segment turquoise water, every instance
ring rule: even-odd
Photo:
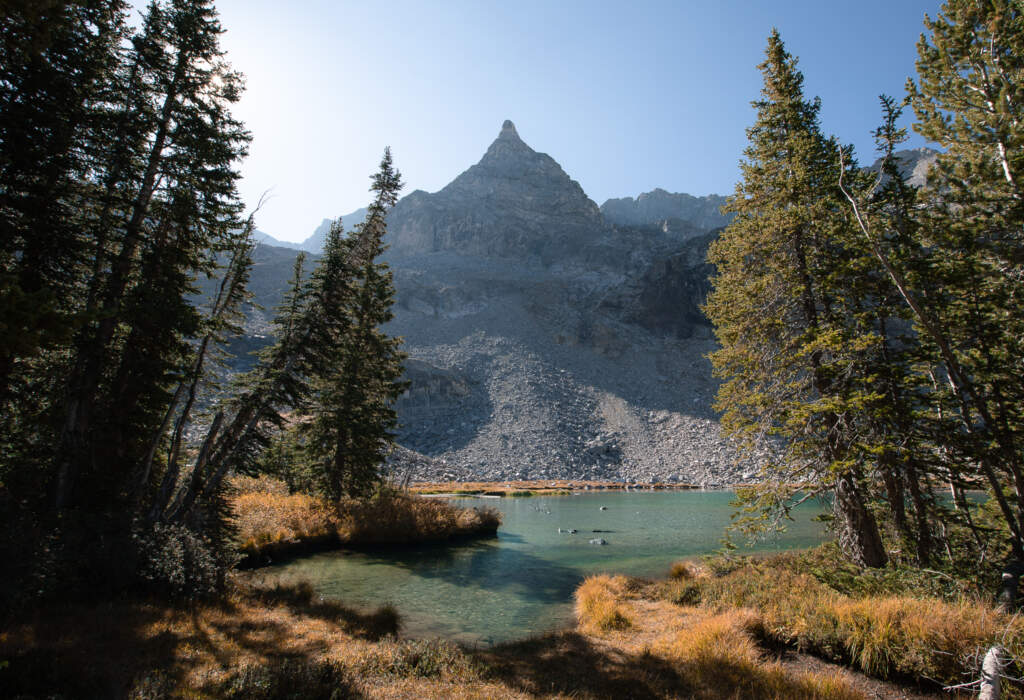
[[[717,550],[730,520],[732,493],[719,491],[615,492],[588,492],[571,496],[519,498],[459,498],[454,501],[464,507],[487,506],[501,510],[504,520],[496,538],[463,544],[367,552],[336,551],[311,556],[257,571],[253,576],[268,581],[308,580],[324,597],[337,598],[353,608],[372,608],[391,602],[399,611],[405,637],[441,636],[468,643],[492,644],[562,627],[573,623],[571,594],[586,574],[605,572],[653,577],[664,576],[672,562]],[[787,532],[748,551],[771,551],[812,546],[823,540],[822,524],[810,521],[822,508],[808,502],[797,511],[797,522],[790,523]],[[592,538],[603,538],[607,545],[589,544]],[[559,533],[559,529],[577,529],[577,534]]]

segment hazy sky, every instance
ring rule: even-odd
[[[506,119],[512,119],[525,143],[552,156],[599,204],[609,197],[632,196],[656,187],[699,195],[732,192],[761,79],[758,69],[770,29],[777,26],[789,51],[799,57],[807,94],[821,96],[823,129],[855,144],[862,163],[874,160],[871,130],[879,123],[878,93],[902,95],[906,78],[914,74],[915,47],[925,13],[934,16],[940,4],[929,0],[739,0],[651,2],[437,0],[433,2],[312,0],[218,0],[225,33],[222,40],[233,66],[247,75],[248,91],[236,110],[255,137],[243,167],[242,195],[251,206],[266,189],[273,195],[258,216],[257,227],[281,239],[299,241],[307,237],[323,218],[345,214],[367,203],[367,184],[388,144],[410,190],[436,191],[479,159]]]

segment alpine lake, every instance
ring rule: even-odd
[[[643,577],[665,577],[672,563],[719,550],[734,511],[732,491],[666,491],[585,491],[562,496],[507,497],[460,497],[452,500],[462,507],[495,507],[504,517],[496,537],[448,544],[360,551],[340,550],[317,554],[266,567],[249,574],[266,584],[308,581],[322,597],[336,599],[353,608],[370,610],[391,603],[400,614],[403,637],[442,637],[469,644],[486,646],[571,626],[574,621],[572,593],[586,575],[598,573],[617,573]],[[814,546],[825,539],[824,525],[815,519],[825,508],[815,501],[800,505],[783,533],[738,552],[768,552]]]

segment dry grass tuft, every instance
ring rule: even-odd
[[[395,492],[383,492],[366,501],[347,500],[339,504],[339,535],[342,542],[350,544],[402,544],[425,541],[441,541],[457,537],[495,533],[500,523],[500,515],[496,510],[488,508],[459,508],[443,500],[422,498]]]
[[[336,513],[325,501],[303,494],[290,495],[271,492],[250,491],[235,496],[232,501],[232,509],[242,551],[248,554],[259,554],[277,550],[295,544],[329,541],[337,539],[339,521]]]
[[[680,561],[672,564],[669,571],[670,578],[676,580],[686,580],[694,578],[696,575],[696,570],[689,562]]]
[[[625,593],[628,582],[625,576],[611,576],[603,574],[586,578],[575,593],[577,618],[584,629],[595,632],[603,632],[627,629],[631,623],[625,612],[624,606],[618,601]]]

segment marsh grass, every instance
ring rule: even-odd
[[[500,524],[500,514],[491,508],[460,508],[443,500],[422,498],[386,489],[367,500],[346,499],[333,505],[321,498],[305,494],[290,494],[285,483],[266,477],[255,478],[239,477],[231,481],[234,488],[231,504],[240,549],[255,562],[266,556],[299,552],[311,547],[354,546],[444,541],[452,538],[493,535]]]
[[[818,700],[851,700],[863,697],[838,670],[819,672],[787,669],[779,662],[767,659],[753,636],[759,625],[754,612],[740,609],[709,616],[680,631],[657,651],[681,665],[686,676],[704,697],[783,698],[812,698]]]
[[[404,544],[427,541],[440,541],[460,537],[495,534],[501,521],[499,512],[490,508],[460,508],[440,499],[427,499],[396,492],[382,492],[372,498],[364,501],[349,499],[343,501],[337,506],[339,539],[343,544],[354,545],[377,544]]]
[[[1000,641],[1016,659],[1024,656],[1024,625],[1019,618],[998,613],[991,604],[965,597],[952,600],[903,593],[850,595],[835,590],[813,576],[795,571],[790,555],[709,566],[711,573],[690,579],[672,579],[661,584],[661,598],[682,605],[695,605],[720,614],[747,608],[756,619],[756,635],[771,643],[786,645],[831,660],[847,663],[878,679],[905,678],[932,685],[955,685],[976,674],[981,656],[990,645]]]

